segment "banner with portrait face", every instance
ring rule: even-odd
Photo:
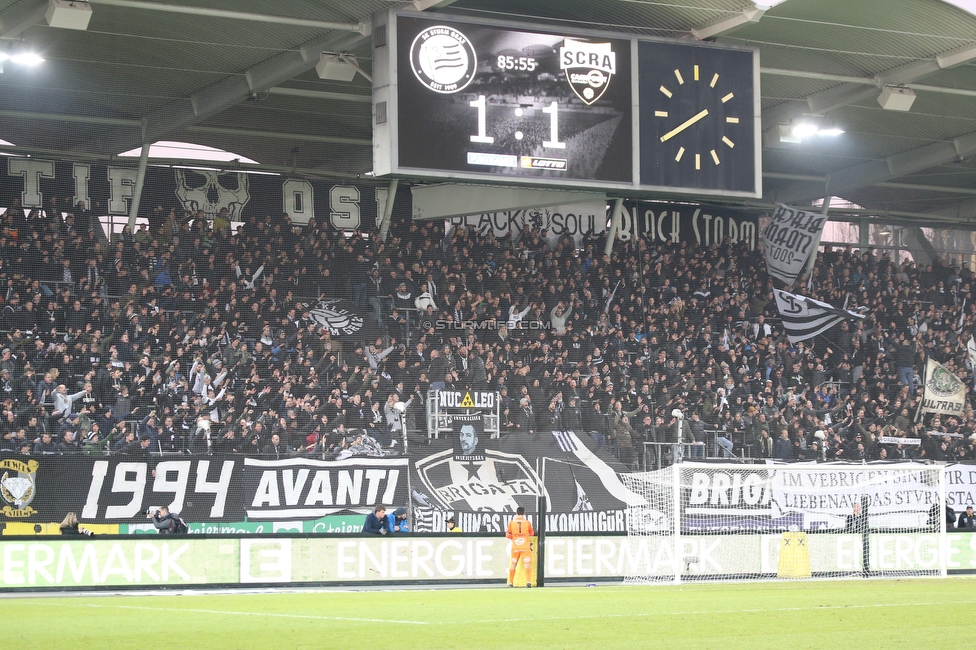
[[[470,415],[453,415],[452,420],[452,439],[454,451],[454,460],[479,462],[485,460],[485,438],[483,417],[480,413]]]

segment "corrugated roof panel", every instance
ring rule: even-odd
[[[737,0],[704,0],[699,2],[663,3],[613,0],[605,2],[595,2],[591,0],[569,0],[558,2],[546,0],[461,0],[448,7],[449,12],[490,18],[516,20],[521,19],[537,22],[551,21],[554,28],[561,26],[583,29],[608,29],[616,31],[623,29],[649,35],[676,36],[687,33],[695,26],[749,6],[748,2]]]

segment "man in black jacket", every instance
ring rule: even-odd
[[[599,401],[593,401],[591,408],[584,411],[583,427],[600,448],[605,447],[608,430],[608,420],[605,414],[601,410],[601,406]]]
[[[271,436],[271,442],[263,448],[263,453],[266,458],[275,459],[280,459],[288,457],[290,450],[287,445],[281,442],[280,436],[276,433]]]
[[[974,516],[974,509],[971,505],[966,508],[964,513],[958,516],[957,521],[957,529],[971,530],[976,528],[976,516]]]
[[[578,401],[576,397],[570,397],[568,406],[563,410],[561,415],[563,428],[578,434],[583,432],[582,417],[582,412],[578,405]]]

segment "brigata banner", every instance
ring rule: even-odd
[[[770,222],[761,232],[761,241],[765,254],[768,274],[782,281],[787,285],[791,285],[802,270],[811,254],[815,254],[817,244],[828,217],[818,213],[799,210],[780,204],[772,215]]]
[[[556,532],[626,532],[625,512],[628,504],[644,505],[644,498],[625,487],[617,474],[621,467],[604,449],[598,449],[591,438],[568,431],[551,431],[528,436],[506,436],[496,440],[482,440],[473,426],[475,437],[464,427],[468,424],[456,418],[453,436],[442,436],[430,445],[411,452],[414,529],[419,532],[444,532],[446,519],[452,517],[465,532],[503,532],[518,507],[524,507],[535,525],[538,496],[548,497],[547,531]]]

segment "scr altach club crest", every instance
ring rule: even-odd
[[[309,315],[320,327],[328,329],[333,336],[342,334],[351,335],[362,329],[364,321],[362,316],[357,313],[351,305],[342,300],[335,299],[321,301],[309,311]]]
[[[560,69],[564,70],[567,79],[575,94],[587,105],[591,105],[600,99],[606,91],[616,70],[616,60],[611,43],[592,43],[566,38],[559,52]]]
[[[28,517],[38,512],[29,506],[36,494],[36,474],[39,467],[38,461],[32,460],[26,462],[10,459],[0,460],[0,468],[3,472],[0,482],[0,496],[6,504],[0,511],[5,516],[15,518]]]
[[[412,43],[410,54],[410,65],[417,79],[430,90],[443,94],[455,93],[467,87],[473,79],[477,68],[477,56],[470,41],[463,33],[452,27],[440,25],[430,27],[419,33]]]

